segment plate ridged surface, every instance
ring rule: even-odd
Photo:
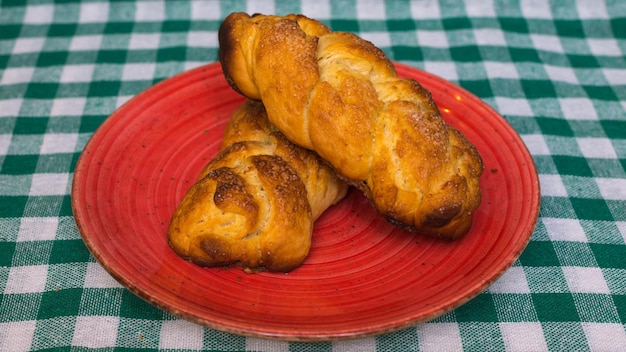
[[[368,336],[393,331],[432,319],[462,304],[484,290],[512,264],[527,244],[538,217],[539,185],[533,161],[518,135],[497,113],[471,94],[439,78],[407,66],[397,64],[398,75],[417,79],[430,90],[446,121],[460,130],[476,145],[484,161],[485,171],[481,181],[483,199],[470,234],[455,242],[442,241],[403,231],[389,224],[374,211],[366,199],[357,190],[351,190],[345,200],[327,211],[316,223],[311,253],[301,267],[287,274],[246,274],[239,268],[201,268],[180,259],[167,247],[166,232],[171,214],[204,165],[216,155],[228,118],[244,100],[225,83],[219,64],[215,63],[192,70],[164,81],[136,96],[107,119],[88,142],[76,167],[72,192],[72,204],[76,220],[86,245],[107,271],[138,296],[173,314],[215,329],[244,335],[293,340],[328,340]]]

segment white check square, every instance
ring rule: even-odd
[[[327,19],[331,18],[331,9],[330,0],[321,0],[317,1],[301,1],[301,7],[302,13],[306,16],[320,20]]]
[[[465,4],[465,11],[469,17],[495,17],[496,15],[493,0],[485,0],[481,1],[470,1]]]
[[[31,186],[29,194],[31,196],[65,195],[68,191],[69,174],[65,173],[35,173],[32,177]]]
[[[581,19],[608,19],[608,13],[604,2],[595,0],[576,0],[577,15]]]
[[[220,19],[221,14],[220,9],[220,1],[216,0],[197,0],[191,2],[191,18],[195,20],[216,20]]]
[[[120,283],[113,278],[101,265],[97,263],[89,262],[87,265],[83,287],[88,288],[116,288],[123,287]]]
[[[476,44],[481,45],[503,46],[506,45],[506,40],[501,30],[485,28],[473,29]]]
[[[603,39],[589,38],[587,40],[589,47],[591,51],[594,55],[603,56],[618,56],[618,57],[623,55],[621,50],[618,45],[617,41],[614,39]]]
[[[516,98],[496,97],[495,100],[499,110],[501,114],[505,115],[522,116],[534,116],[532,109],[527,100],[523,99]]]
[[[18,294],[44,292],[48,271],[48,265],[33,265],[31,266],[19,266],[10,268],[4,292],[6,294]]]
[[[187,38],[187,45],[190,47],[211,48],[215,48],[219,46],[218,37],[218,33],[215,31],[189,31]]]
[[[611,200],[626,201],[626,179],[610,178],[595,178],[595,181],[604,199]]]
[[[384,1],[372,0],[357,0],[356,7],[357,17],[360,19],[386,19],[385,3]]]
[[[549,35],[531,34],[530,36],[534,47],[538,50],[542,50],[552,52],[563,53],[564,51],[561,42],[557,36]]]
[[[525,352],[529,351],[538,352],[548,351],[548,348],[541,324],[537,322],[504,322],[499,324],[500,329],[507,352]]]
[[[435,1],[413,1],[410,3],[411,17],[415,19],[441,19],[441,12],[439,6],[439,2]]]
[[[160,334],[159,345],[159,349],[184,349],[201,350],[203,347],[203,330],[201,326],[184,320],[180,320],[171,320],[163,321]]]
[[[5,99],[0,101],[0,117],[16,117],[20,110],[23,100],[21,99]]]
[[[26,7],[26,12],[23,21],[28,24],[42,24],[51,23],[53,19],[54,13],[54,6],[46,4],[47,5],[31,5]]]
[[[15,40],[12,52],[14,54],[20,54],[29,53],[40,52],[43,47],[46,38],[38,37],[34,37],[32,38],[18,38]]]
[[[563,116],[569,120],[597,120],[598,118],[597,114],[592,102],[588,99],[584,98],[559,98],[559,102]]]
[[[93,75],[95,65],[89,64],[80,64],[78,65],[67,65],[63,67],[60,78],[60,82],[65,83],[90,82]]]
[[[611,293],[602,272],[601,268],[587,267],[575,267],[571,266],[569,267],[562,267],[562,270],[566,279],[568,286],[571,292],[580,293],[607,294]]]
[[[544,68],[549,78],[554,81],[558,81],[575,84],[579,84],[579,81],[574,71],[569,67],[561,67],[557,66],[545,65]]]
[[[91,2],[85,2],[80,4],[79,19],[79,23],[95,23],[106,22],[108,18],[109,10],[109,4],[106,2],[97,2],[99,3]]]
[[[623,352],[626,345],[626,333],[622,324],[614,323],[600,323],[582,322],[582,327],[590,349],[591,351],[614,352]]]
[[[76,320],[72,341],[72,345],[76,346],[92,348],[110,348],[114,347],[116,342],[119,322],[120,318],[111,316],[79,316]]]
[[[626,85],[626,70],[622,69],[603,68],[602,71],[607,81],[608,82],[612,85]],[[626,111],[626,107],[625,105],[625,109]]]
[[[26,217],[21,219],[17,238],[17,242],[32,241],[41,241],[54,240],[55,238],[59,223],[59,219],[55,217]]]
[[[79,35],[72,37],[69,47],[71,51],[84,51],[97,50],[99,49],[103,39],[102,35]]]
[[[125,64],[122,75],[122,80],[126,81],[137,80],[153,80],[156,68],[156,64],[152,63],[137,63],[133,64]]]
[[[489,293],[503,293],[526,294],[530,293],[530,289],[528,284],[524,270],[522,267],[511,267],[496,281],[489,288]]]
[[[555,197],[567,197],[568,194],[560,175],[543,174],[539,174],[540,190],[542,196]]]
[[[152,0],[154,1],[141,1],[136,3],[135,14],[135,20],[139,22],[146,21],[161,21],[165,19],[165,3],[162,1]]]
[[[450,62],[428,61],[424,61],[424,69],[428,72],[441,77],[450,81],[456,81],[459,79],[457,69],[455,64]]]
[[[458,324],[454,323],[426,323],[416,327],[419,343],[419,351],[459,351],[463,349],[463,347]]]
[[[389,47],[391,46],[391,40],[388,32],[364,32],[360,34],[362,38],[371,42],[375,45],[380,48]]]
[[[543,136],[541,135],[521,135],[521,137],[529,151],[533,155],[551,155],[550,150]]]
[[[30,81],[33,75],[34,71],[34,67],[17,67],[13,68],[6,68],[4,71],[0,80],[0,84],[5,85],[24,83],[26,83]]]
[[[129,49],[155,49],[159,47],[160,37],[160,33],[133,33],[130,38],[129,45]]]
[[[5,351],[27,351],[31,350],[34,335],[37,324],[37,320],[26,320],[28,321],[8,322],[4,322],[0,323],[0,350]]]
[[[449,43],[446,36],[445,32],[441,31],[433,31],[417,30],[416,33],[419,45],[425,47],[449,48]]]
[[[587,158],[615,159],[617,159],[617,155],[615,149],[614,149],[610,139],[606,138],[598,138],[586,137],[584,138],[576,138],[577,142],[582,154]]]
[[[48,133],[43,136],[43,140],[40,151],[40,154],[74,153],[78,138],[78,134],[72,133]]]
[[[522,12],[524,15],[524,17],[531,18],[544,19],[548,19],[552,18],[551,10],[549,2],[542,0],[522,0],[520,4]]]
[[[58,98],[53,100],[53,104],[50,111],[50,116],[82,116],[84,108],[86,102],[86,98]]]
[[[272,0],[261,1],[255,0],[246,0],[246,7],[248,14],[260,13],[269,14],[276,12],[275,7],[275,2]]]
[[[516,68],[514,64],[510,63],[499,62],[485,61],[484,64],[487,74],[488,78],[497,78],[514,79],[518,79],[519,75]]]
[[[551,218],[547,217],[541,219],[541,220],[545,227],[549,237],[553,241],[583,242],[588,242],[588,239],[584,230],[579,221],[574,219]]]

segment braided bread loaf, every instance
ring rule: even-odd
[[[460,132],[445,124],[429,92],[414,80],[398,78],[394,66],[379,48],[351,33],[333,32],[321,23],[301,15],[289,15],[284,17],[233,13],[226,18],[219,30],[219,57],[226,79],[233,88],[249,98],[261,100],[265,105],[270,121],[294,143],[315,151],[353,185],[362,190],[378,210],[390,221],[411,230],[447,238],[457,238],[468,232],[472,222],[471,214],[480,204],[479,179],[483,170],[482,161],[475,148]]]
[[[347,190],[347,185],[335,176],[334,172],[313,153],[291,143],[268,123],[263,104],[248,100],[233,115],[225,132],[221,153],[201,171],[198,181],[188,191],[174,213],[168,231],[168,242],[178,255],[202,266],[240,265],[247,269],[261,269],[288,272],[301,264],[309,252],[314,221],[329,207],[343,198]]]

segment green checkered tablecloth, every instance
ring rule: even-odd
[[[0,15],[0,350],[101,350],[346,351],[626,351],[626,0],[564,0],[388,1],[360,0],[338,1],[91,1],[1,0]],[[217,60],[217,31],[223,17],[234,11],[286,14],[299,12],[321,20],[336,30],[355,32],[381,47],[391,59],[427,70],[469,90],[500,112],[521,136],[536,162],[541,186],[541,214],[530,243],[513,266],[491,287],[463,306],[428,323],[377,337],[322,343],[287,342],[249,338],[211,330],[174,317],[142,301],[110,277],[85,248],[72,214],[70,188],[77,159],[94,130],[119,106],[139,92],[172,75]]]

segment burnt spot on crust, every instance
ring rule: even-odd
[[[430,228],[439,228],[444,226],[448,224],[458,215],[461,210],[461,204],[450,204],[441,207],[430,213],[425,216],[425,220],[423,225]]]
[[[234,26],[236,22],[234,16],[241,14],[231,14],[223,21],[219,29],[218,34],[219,47],[218,54],[218,58],[220,62],[224,76],[228,84],[235,90],[240,93],[241,93],[232,78],[230,73],[231,69],[229,62],[226,58],[233,57],[238,44],[239,45],[238,41],[233,34],[235,29]]]
[[[243,179],[228,168],[224,167],[211,171],[206,177],[213,179],[218,182],[217,183],[214,195],[214,203],[221,209],[228,211],[233,211],[239,213],[253,213],[257,211],[257,206],[252,196],[247,191]]]

